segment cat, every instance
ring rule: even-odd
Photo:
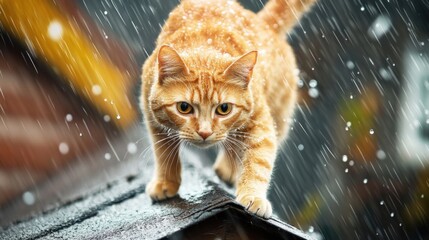
[[[272,208],[267,196],[271,176],[279,144],[285,139],[290,126],[287,120],[292,116],[297,97],[297,82],[295,57],[291,48],[285,40],[286,33],[313,4],[317,0],[270,0],[260,12],[256,14],[243,8],[238,2],[230,0],[183,0],[170,14],[157,40],[157,46],[152,54],[143,65],[141,105],[147,127],[150,134],[155,156],[155,173],[146,188],[147,194],[156,202],[176,195],[181,182],[181,166],[179,156],[180,145],[185,142],[204,147],[216,145],[222,147],[213,167],[220,179],[236,186],[236,201],[241,204],[250,212],[268,219],[272,214]]]

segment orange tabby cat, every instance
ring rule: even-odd
[[[267,199],[267,192],[279,143],[285,138],[289,127],[286,119],[291,118],[296,100],[296,91],[295,60],[291,47],[285,42],[285,33],[295,24],[299,17],[315,0],[272,0],[257,14],[244,9],[236,1],[226,0],[184,0],[170,15],[157,41],[157,47],[143,66],[143,80],[141,101],[146,123],[152,138],[156,162],[154,175],[146,190],[152,199],[159,200],[171,197],[177,194],[181,181],[181,168],[179,156],[179,147],[182,142],[188,142],[201,147],[216,145],[223,147],[213,167],[222,180],[236,185],[237,201],[246,207],[248,211],[267,218],[272,214],[271,204]]]

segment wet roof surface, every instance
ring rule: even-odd
[[[15,218],[3,219],[3,228],[0,234],[0,239],[135,239],[157,239],[169,236],[178,231],[229,209],[233,209],[246,219],[252,224],[256,221],[274,229],[286,236],[296,236],[292,239],[301,239],[305,237],[300,231],[276,219],[264,220],[245,212],[240,206],[235,203],[230,192],[233,190],[218,182],[211,169],[209,161],[203,161],[207,156],[195,154],[189,151],[185,153],[188,161],[183,163],[182,185],[179,192],[180,196],[161,202],[153,203],[145,193],[145,185],[151,176],[153,166],[152,161],[143,161],[138,170],[132,169],[139,157],[128,162],[124,162],[115,167],[118,175],[123,175],[115,180],[108,181],[101,179],[98,175],[106,175],[106,169],[95,170],[96,168],[85,171],[79,176],[75,176],[76,185],[81,187],[71,187],[74,183],[63,184],[62,193],[75,192],[68,200],[59,200],[53,204],[40,208],[31,215],[21,215]],[[88,182],[98,178],[97,186],[89,190],[78,189],[88,187],[81,182]],[[44,195],[43,191],[52,191],[51,187],[39,189],[39,195]],[[133,174],[123,174],[119,166],[129,170]],[[80,167],[79,164],[69,171],[76,173]],[[20,207],[19,204],[11,207],[10,212]],[[1,215],[8,216],[3,208]],[[56,188],[62,188],[60,183]]]

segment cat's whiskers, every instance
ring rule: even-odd
[[[145,168],[146,168],[149,162],[150,158],[147,157],[147,154],[153,151],[151,151],[151,150],[155,151],[160,148],[169,143],[169,142],[177,136],[167,136],[169,137],[165,138],[159,140],[148,146],[139,154],[139,158],[143,158],[145,160],[144,167]],[[164,143],[160,146],[156,146],[157,144],[161,144],[159,143]]]
[[[248,145],[241,141],[235,140],[237,139],[229,138],[228,137],[227,142],[232,146],[234,147],[231,149],[240,149],[242,151],[247,151],[249,149]]]
[[[260,140],[260,136],[258,136],[255,134],[253,134],[245,132],[237,131],[232,131],[234,132],[230,132],[229,135],[230,135],[237,138],[242,138],[248,140],[250,140],[248,139],[258,141]]]
[[[241,162],[241,156],[235,149],[236,146],[237,148],[237,144],[231,141],[231,139],[227,138],[226,137],[225,141],[221,142],[224,144],[225,150],[227,153],[228,154],[234,153],[236,157],[234,157],[231,155],[230,154],[230,159],[234,159],[239,160],[240,164]]]
[[[148,145],[145,149],[142,150],[138,157],[139,158],[141,159],[142,157],[144,160],[144,168],[145,166],[146,168],[150,158],[147,157],[148,153],[150,153],[152,149],[154,150],[156,149],[156,145],[161,143],[172,138],[177,137],[177,135],[175,135],[164,133],[163,133],[152,134],[154,135],[168,135],[168,137],[167,138],[163,138],[157,141],[152,144]],[[141,138],[136,141],[136,143],[137,143],[143,140],[145,140],[145,138]],[[158,147],[160,147],[159,145]]]
[[[177,151],[181,144],[182,141],[179,137],[177,142],[176,140],[172,145],[174,146],[169,153],[166,158],[167,160],[166,176],[169,173],[171,173],[170,169],[171,167],[174,163],[173,161],[181,161],[178,159],[171,158],[172,154],[173,154]],[[175,173],[177,176],[178,172],[178,165],[181,163],[177,164],[176,165]]]
[[[170,162],[172,158],[171,157],[175,150],[178,145],[180,145],[180,138],[172,138],[169,142],[168,140],[169,144],[168,147],[159,155],[163,160],[163,162],[161,164],[160,169],[165,169],[167,174],[169,172],[168,169],[170,164],[168,163]],[[168,153],[168,154],[166,158],[164,158],[164,155],[167,151]],[[164,167],[165,164],[166,166],[166,168],[162,168]]]

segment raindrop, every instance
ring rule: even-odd
[[[304,81],[302,79],[298,79],[297,84],[298,88],[302,88],[304,85]]]
[[[100,86],[96,84],[97,85],[93,85],[92,88],[92,93],[95,95],[100,95],[102,91]]]
[[[24,192],[22,196],[23,200],[26,205],[33,205],[35,202],[35,197],[33,193],[31,192],[28,191]]]
[[[103,120],[106,122],[110,122],[111,119],[109,115],[104,115]]]
[[[384,201],[380,201],[380,205],[384,205]]]
[[[106,160],[110,160],[111,158],[111,154],[109,153],[105,153],[104,157]]]
[[[374,134],[374,130],[372,129],[370,129],[369,132],[372,136]]]
[[[424,198],[424,194],[421,194],[421,198],[423,199]]]
[[[48,34],[51,39],[57,41],[61,39],[63,34],[63,28],[60,22],[57,21],[53,21],[49,24],[48,29]]]
[[[395,213],[394,215],[393,211],[390,215],[390,217],[394,217]]]
[[[342,157],[342,161],[345,162],[349,161],[348,160],[348,159],[347,155],[343,155]]]
[[[318,82],[314,79],[312,79],[309,81],[309,85],[312,89],[313,88],[317,87]]]
[[[310,88],[308,91],[308,93],[311,98],[317,98],[319,95],[319,91],[315,88]]]
[[[392,78],[392,76],[390,72],[383,68],[382,67],[379,71],[380,76],[385,80],[391,80]]]
[[[367,184],[368,183],[368,179],[365,178],[363,181],[364,184]]]
[[[347,68],[349,68],[351,70],[355,68],[355,64],[351,61],[347,61],[346,66],[347,64]]]
[[[347,167],[345,170],[345,173],[348,173],[349,171],[349,169]]]
[[[303,144],[299,144],[298,147],[299,152],[300,151],[304,150],[304,145]]]
[[[392,25],[392,21],[391,20],[388,16],[384,15],[380,15],[382,16],[377,17],[368,30],[369,35],[373,38],[376,39],[377,39],[386,34],[390,29]]]
[[[353,95],[350,95],[350,99],[353,99]]]
[[[137,147],[135,143],[129,143],[127,146],[127,151],[131,154],[133,154],[137,152]]]
[[[362,11],[366,10],[365,9],[363,6],[359,9]]]
[[[354,166],[354,161],[352,160],[349,161],[349,166]]]
[[[71,122],[73,120],[73,116],[71,114],[67,114],[66,116],[66,120],[67,122]]]
[[[60,153],[64,155],[68,153],[69,151],[69,147],[67,143],[63,142],[62,141],[59,145],[59,149]]]
[[[313,233],[314,231],[314,227],[312,226],[310,226],[308,232]]]
[[[117,119],[119,120],[121,117],[120,115],[117,115],[116,118]]]
[[[350,121],[349,121],[346,123],[347,127],[351,127],[351,125],[352,125]]]
[[[104,11],[104,15],[107,15],[108,13],[108,11]]]
[[[376,153],[377,158],[381,160],[384,160],[386,158],[386,154],[383,150],[379,149]]]

